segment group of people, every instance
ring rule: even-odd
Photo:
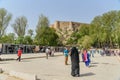
[[[71,76],[75,77],[79,77],[80,75],[80,66],[79,62],[80,64],[80,60],[79,57],[81,52],[82,54],[81,53],[82,60],[85,64],[86,67],[90,67],[90,61],[91,63],[90,56],[94,57],[95,50],[92,49],[87,51],[87,49],[83,49],[82,53],[81,51],[80,53],[76,47],[72,47],[71,49],[68,47],[66,47],[63,53],[64,53],[65,59],[65,65],[68,65],[68,58],[70,55],[71,61]],[[52,49],[53,48],[49,49],[51,48],[46,48],[45,53],[46,51],[46,59],[48,59],[48,55],[53,56],[54,56],[54,52],[55,52],[54,48]],[[17,54],[18,56],[17,60],[20,62],[21,60],[21,56],[23,52],[22,48],[20,47],[17,52],[19,53]],[[103,54],[103,52],[106,52],[103,50],[98,50],[98,53]],[[112,54],[112,49],[111,52]],[[117,49],[116,52],[117,54]]]
[[[116,49],[104,48],[98,49],[92,48],[88,51],[90,51],[90,56],[93,57],[95,56],[93,55],[97,53],[100,54],[102,56],[114,56],[119,55],[120,57],[120,49]]]
[[[68,65],[68,57],[70,54],[71,62],[71,75],[74,77],[79,77],[80,75],[80,71],[79,73],[80,68],[79,63],[80,63],[79,54],[80,54],[77,48],[76,47],[72,47],[70,50],[67,46],[66,49],[64,51],[65,61],[65,65]],[[85,61],[85,65],[88,67],[89,67],[90,61],[90,56],[86,49],[85,48],[82,54],[82,58],[84,63]],[[18,55],[17,53],[18,57],[17,59],[20,63],[21,60],[21,56],[23,51],[22,52],[22,48],[19,48],[18,51]],[[48,59],[48,55],[50,54],[50,51],[52,55],[54,52],[51,52],[55,50],[51,50],[48,48],[46,48],[46,59]]]
[[[70,54],[71,62],[71,75],[74,77],[79,77],[80,76],[79,69],[80,71],[79,62],[80,64],[79,54],[80,54],[77,48],[76,47],[72,47],[70,50],[67,46],[66,49],[64,51],[65,61],[65,65],[68,65],[68,57]],[[88,68],[89,67],[90,61],[90,54],[86,51],[88,50],[84,49],[82,55],[83,62],[85,62],[85,64]]]

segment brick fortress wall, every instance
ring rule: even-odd
[[[74,22],[70,21],[57,21],[53,24],[49,26],[53,28],[57,31],[56,32],[59,36],[62,41],[63,44],[66,44],[67,40],[68,40],[73,32],[78,30],[81,25],[85,23]]]

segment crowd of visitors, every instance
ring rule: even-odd
[[[69,48],[71,47],[66,47],[63,52],[63,53],[65,57],[65,63],[64,61],[65,65],[68,65],[68,58],[70,55],[71,61],[71,75],[74,77],[79,77],[80,75],[80,70],[79,72],[80,68],[80,64],[78,63],[80,63],[79,56],[81,56],[82,60],[85,64],[86,67],[90,68],[91,58],[94,58],[95,56],[95,54],[100,54],[102,56],[114,56],[119,55],[120,57],[120,50],[118,49],[107,49],[109,48],[98,49],[94,48],[86,49],[79,50],[75,47],[73,47]]]
[[[66,65],[68,65],[68,59],[70,58],[68,58],[70,55],[71,63],[71,76],[75,77],[79,77],[80,75],[80,57],[82,58],[82,62],[84,62],[86,67],[90,68],[91,58],[94,58],[95,56],[95,54],[100,54],[102,56],[114,56],[119,55],[120,57],[120,50],[118,49],[111,49],[107,48],[97,49],[96,48],[84,49],[78,50],[78,47],[77,49],[74,45],[74,47],[64,47],[60,48],[50,47],[46,47],[42,48],[38,47],[40,50],[41,51],[45,52],[46,54],[46,58],[47,60],[49,56],[52,57],[53,57],[55,52],[58,51],[62,51],[65,58],[64,63]],[[19,62],[21,61],[21,57],[23,53],[23,48],[21,47],[19,47],[17,51],[17,54],[18,58],[16,60],[20,61]],[[0,51],[1,53],[1,49]]]

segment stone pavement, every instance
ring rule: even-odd
[[[44,58],[45,57],[45,53],[31,53],[27,54],[22,54],[22,59],[29,59],[40,58]],[[0,58],[4,60],[15,60],[17,58],[17,54],[2,54],[1,56],[0,54]],[[53,55],[58,56],[62,55],[62,53],[60,52],[58,52]]]
[[[22,79],[11,76],[8,75],[8,74],[2,73],[4,74],[0,74],[0,80],[22,80]]]
[[[92,58],[92,62],[90,66],[92,66],[89,68],[85,67],[84,63],[82,62],[80,62],[80,73],[81,77],[73,77],[70,75],[71,71],[70,58],[69,59],[69,65],[64,65],[64,56],[61,56],[49,57],[49,59],[47,59],[46,60],[44,52],[39,54],[23,54],[22,57],[24,58],[21,62],[15,61],[17,60],[5,61],[0,61],[0,68],[2,68],[7,72],[11,71],[12,70],[20,72],[22,72],[30,74],[36,74],[38,76],[38,80],[120,80],[120,63],[118,59],[118,57],[114,56],[106,56],[102,57],[96,53],[95,58]],[[1,55],[2,58],[12,58],[16,59],[16,55]],[[62,55],[62,53],[55,53],[58,55]],[[13,80],[12,78],[11,80]]]

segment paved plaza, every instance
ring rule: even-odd
[[[54,54],[58,56],[50,57],[47,59],[45,58],[45,54],[43,53],[38,53],[36,54],[23,54],[22,56],[23,60],[20,62],[13,60],[17,58],[18,57],[14,54],[8,55],[1,55],[1,58],[6,59],[10,59],[12,60],[4,61],[0,61],[0,69],[1,67],[4,71],[5,69],[5,73],[9,73],[9,71],[14,71],[26,73],[31,74],[36,74],[38,78],[38,80],[120,80],[120,58],[115,56],[105,56],[103,57],[98,54],[95,54],[95,57],[90,59],[93,61],[91,63],[90,68],[86,67],[82,61],[81,59],[80,65],[80,77],[73,77],[70,75],[71,71],[71,67],[70,58],[69,59],[69,65],[64,65],[64,55],[63,57],[62,53],[56,53]],[[0,74],[0,80],[7,80],[21,80],[14,77],[7,76],[2,74]],[[8,77],[6,78],[3,77]],[[81,56],[79,57],[81,58]]]

